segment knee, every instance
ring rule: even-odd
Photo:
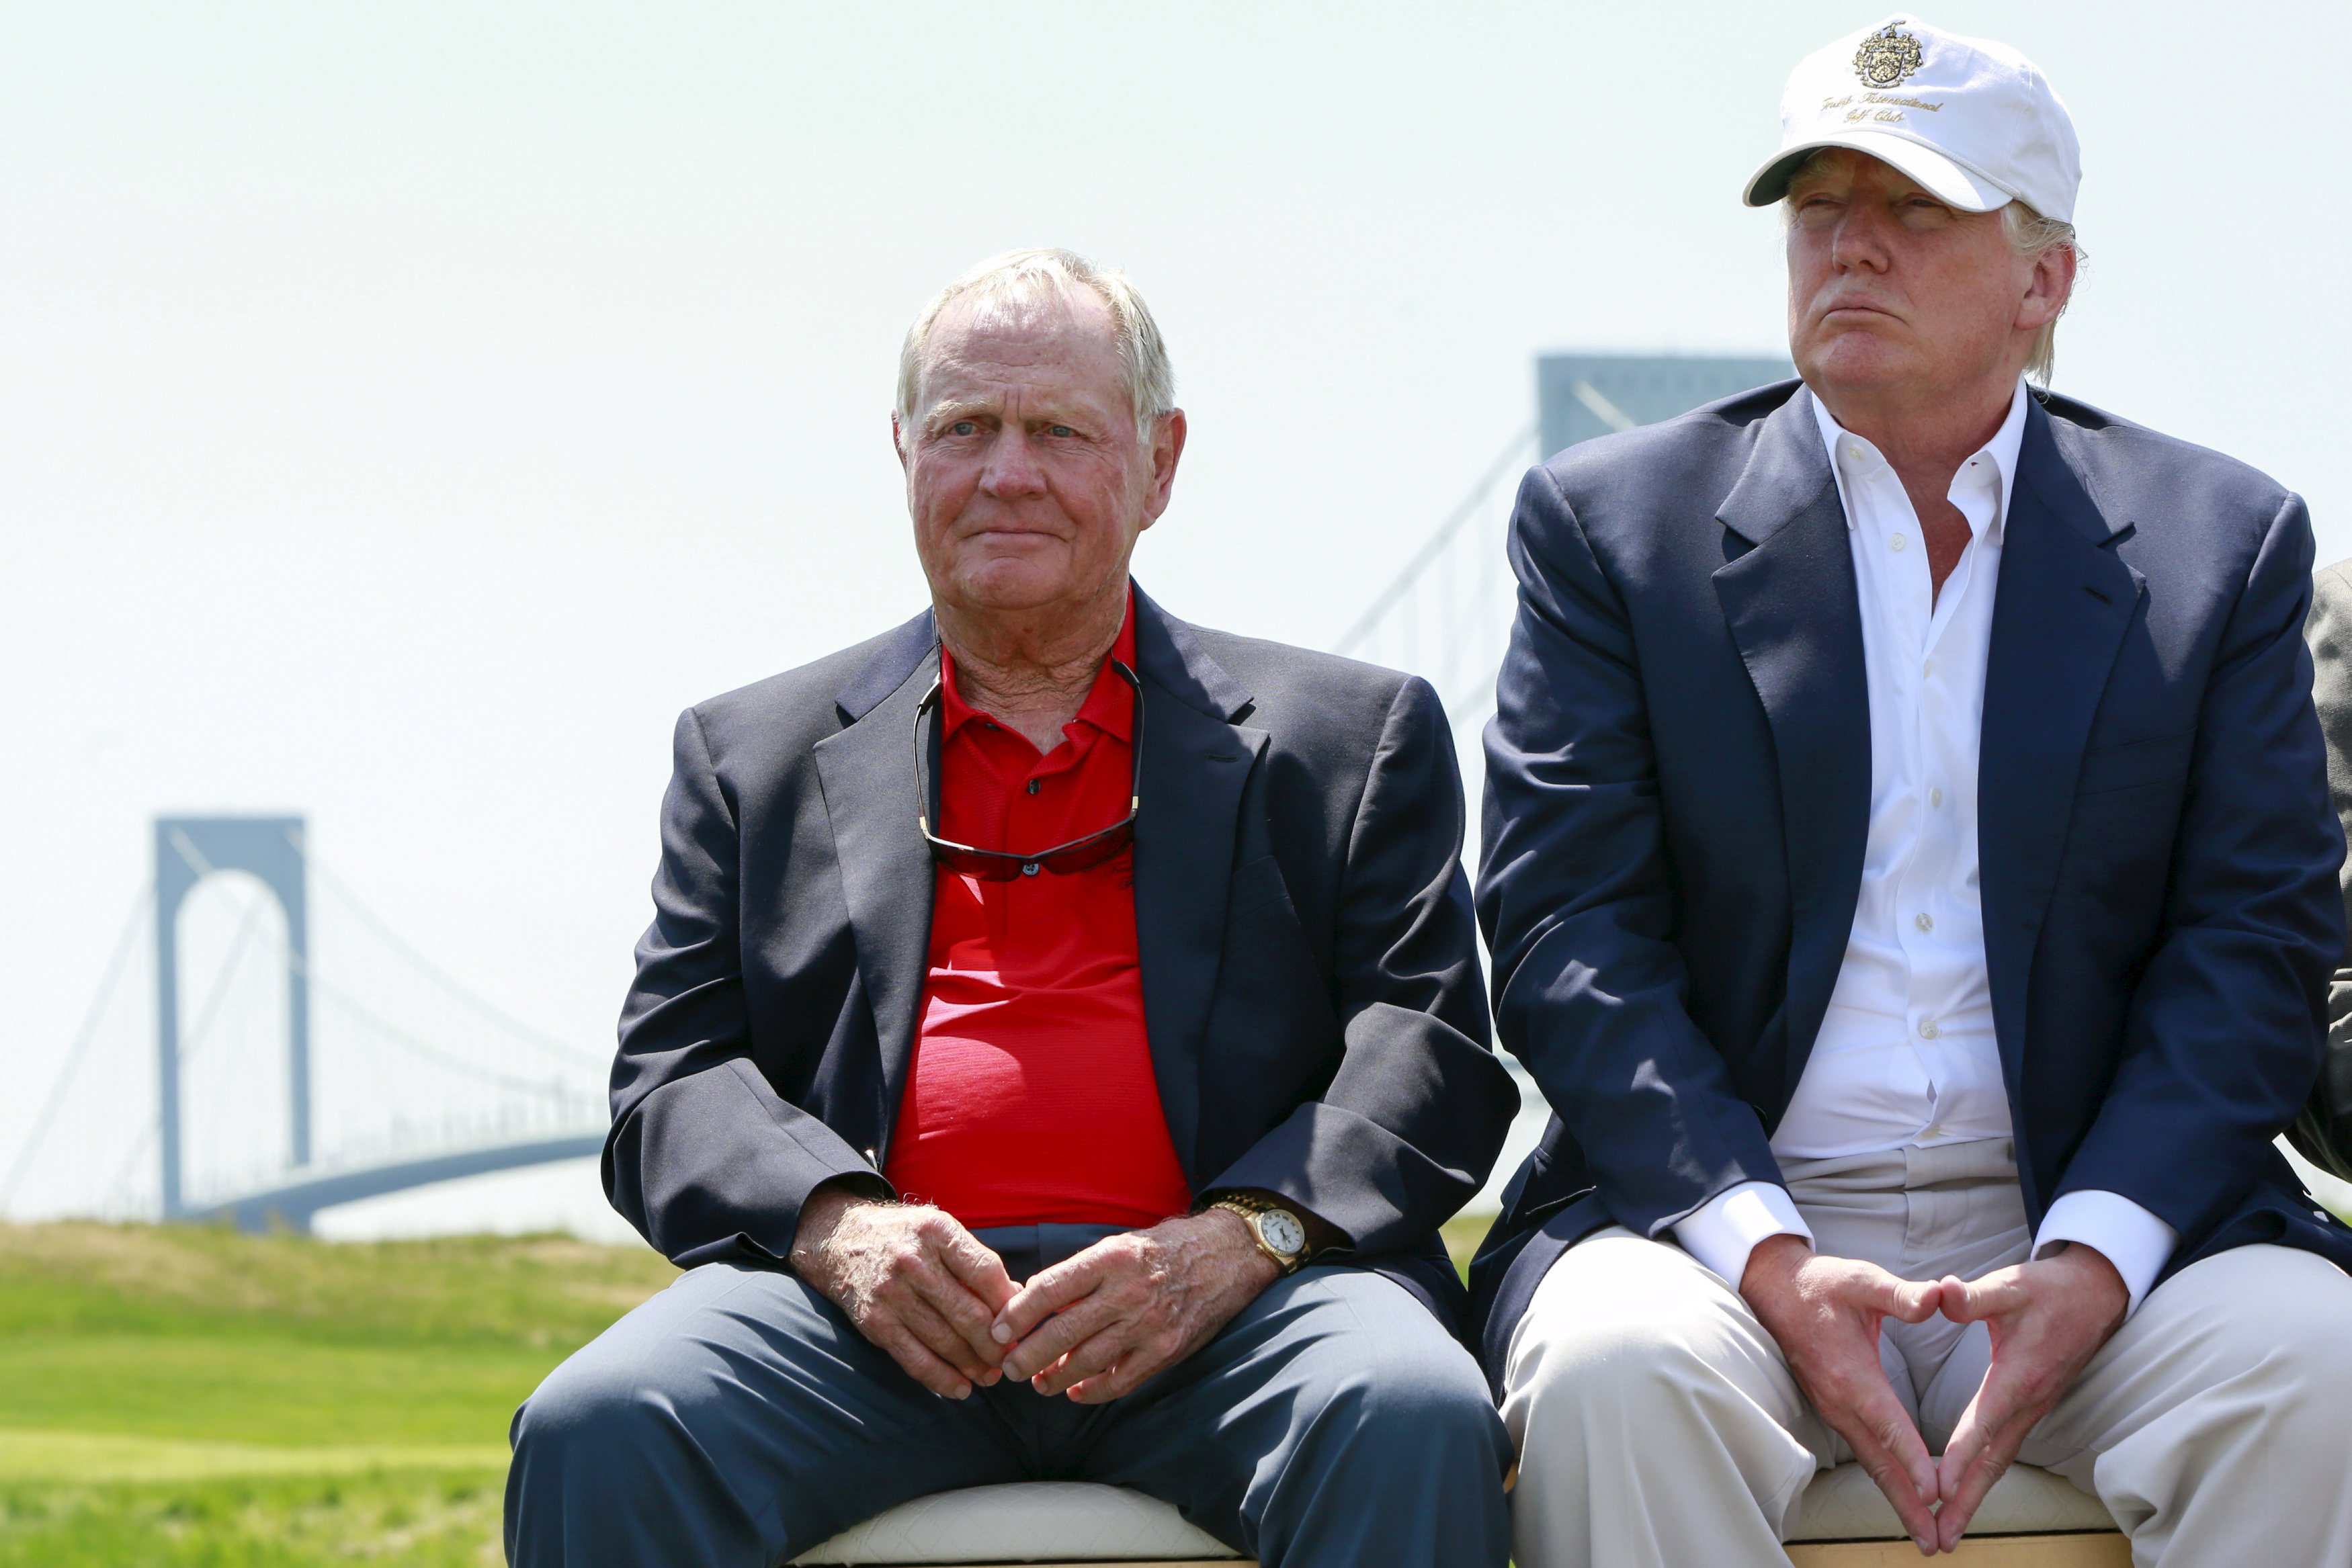
[[[1385,1355],[1371,1378],[1367,1399],[1372,1419],[1436,1437],[1482,1438],[1496,1425],[1496,1416],[1487,1386],[1474,1359],[1440,1330],[1432,1334],[1433,1343],[1415,1346],[1410,1353]]]
[[[2336,1417],[2352,1406],[2352,1342],[2345,1329],[2352,1321],[2352,1279],[2319,1256],[2276,1248],[2264,1249],[2284,1255],[2267,1260],[2269,1279],[2261,1291],[2231,1314],[2235,1359],[2248,1365],[2269,1367],[2277,1380],[2302,1392],[2300,1403]]]
[[[1432,1320],[1427,1335],[1387,1343],[1359,1357],[1324,1394],[1313,1425],[1339,1438],[1344,1448],[1378,1455],[1392,1448],[1409,1452],[1416,1471],[1431,1465],[1465,1467],[1462,1473],[1498,1474],[1508,1446],[1483,1375],[1468,1354]]]
[[[666,1401],[641,1381],[631,1368],[615,1359],[595,1355],[593,1345],[563,1362],[518,1409],[509,1433],[519,1469],[535,1462],[593,1462],[598,1457],[642,1454],[666,1421]]]
[[[1590,1309],[1564,1321],[1532,1325],[1513,1361],[1511,1388],[1533,1404],[1562,1410],[1570,1407],[1630,1409],[1654,1406],[1677,1391],[1687,1391],[1706,1379],[1711,1369],[1701,1347],[1700,1325],[1661,1315],[1626,1315]]]
[[[2233,1391],[2272,1428],[2300,1426],[2315,1416],[2331,1437],[2340,1431],[2341,1412],[2352,1406],[2352,1340],[2344,1330],[2352,1318],[2352,1278],[2315,1254],[2273,1246],[2251,1247],[2194,1265],[2176,1281],[2197,1289],[2188,1332],[2174,1348],[2168,1374],[2182,1384]],[[2211,1272],[2210,1280],[2192,1279],[2202,1271]]]

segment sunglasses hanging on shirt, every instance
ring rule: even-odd
[[[1045,850],[1021,852],[992,851],[952,842],[935,834],[929,826],[937,812],[937,800],[929,762],[934,748],[925,728],[925,718],[942,705],[943,682],[936,678],[916,709],[913,726],[915,779],[919,806],[918,827],[935,861],[957,873],[993,883],[1044,872],[1066,875],[1090,869],[1110,861],[1131,844],[1139,811],[1144,749],[1144,704],[1139,682],[1133,670],[1115,657],[1106,661],[1133,692],[1133,771],[1129,813],[1118,821],[1101,830]]]

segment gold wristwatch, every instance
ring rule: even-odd
[[[1308,1239],[1306,1227],[1296,1213],[1271,1201],[1242,1195],[1225,1195],[1205,1207],[1229,1211],[1241,1218],[1249,1228],[1256,1247],[1286,1274],[1293,1272],[1307,1260]]]

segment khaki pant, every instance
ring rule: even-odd
[[[1563,1254],[1539,1285],[1510,1345],[1502,1413],[1521,1460],[1513,1502],[1516,1559],[1521,1568],[1760,1568],[1788,1563],[1780,1543],[1813,1475],[1853,1456],[1805,1403],[1776,1344],[1734,1290],[1677,1247],[1611,1227]],[[2137,1568],[2352,1568],[2352,1279],[2315,1254],[2253,1245],[2198,1262],[2155,1290],[2029,1438],[2020,1456],[2097,1495],[2130,1538]],[[1906,1279],[1971,1278],[2025,1259],[2031,1243],[2009,1141],[1787,1164],[1783,1176],[1822,1253],[1871,1260]],[[1919,1326],[1888,1322],[1880,1351],[1892,1385],[1938,1453],[1982,1378],[1990,1354],[1986,1326],[1959,1327],[1938,1316]]]

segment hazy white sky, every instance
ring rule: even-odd
[[[0,1160],[13,1151],[146,873],[147,820],[159,810],[307,811],[318,850],[408,938],[509,1010],[601,1051],[628,976],[677,709],[895,623],[921,603],[886,423],[897,340],[927,293],[971,261],[1014,244],[1066,244],[1129,267],[1163,320],[1194,433],[1173,509],[1141,548],[1138,573],[1179,614],[1309,644],[1328,643],[1531,413],[1531,354],[1549,348],[1772,351],[1783,343],[1776,216],[1739,206],[1739,183],[1774,144],[1780,83],[1804,51],[1879,17],[1851,4],[950,5],[0,5],[0,968],[10,1001]],[[1954,3],[1927,13],[1943,26],[2007,38],[2040,61],[2076,114],[2087,175],[2078,218],[2094,262],[2060,339],[2060,389],[2254,462],[2311,497],[2326,559],[2352,552],[2352,465],[2344,454],[2346,131],[2337,91],[2352,8],[2328,5]]]

